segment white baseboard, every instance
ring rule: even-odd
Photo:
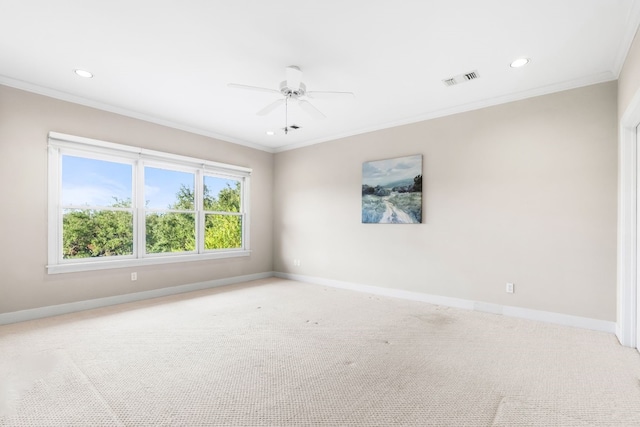
[[[0,325],[14,323],[48,317],[103,307],[183,293],[228,285],[273,277],[273,272],[260,273],[214,280],[158,289],[115,296],[88,300],[24,310],[0,314]]]
[[[432,304],[478,311],[531,320],[615,334],[616,330],[616,323],[612,321],[607,321],[570,315],[511,306],[506,306],[456,298],[426,294],[416,292],[392,289],[308,276],[287,273],[275,272],[276,277],[355,291],[385,296],[424,302]]]
[[[380,287],[301,275],[277,272],[264,272],[250,275],[239,276],[147,291],[57,305],[0,314],[0,325],[20,322],[120,304],[155,298],[267,278],[275,277],[384,296],[424,302],[432,304],[496,314],[604,332],[616,334],[616,323],[614,322],[510,306],[505,306],[462,299]]]

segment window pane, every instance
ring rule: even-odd
[[[133,254],[133,216],[131,212],[106,210],[82,210],[64,209],[63,214],[63,258],[65,259],[127,255]]]
[[[150,209],[163,209],[194,210],[194,186],[195,174],[172,170],[149,167],[145,167],[145,195],[146,207]]]
[[[240,212],[240,204],[241,182],[237,180],[208,176],[204,176],[204,211],[210,211],[233,212]]]
[[[130,164],[63,155],[62,160],[62,204],[66,206],[74,205],[79,206],[130,206],[132,195],[132,165]]]
[[[195,215],[184,213],[159,213],[155,212],[146,214],[146,253],[163,253],[195,251]]]
[[[205,250],[220,249],[242,248],[242,217],[239,215],[230,215],[208,214],[205,217]]]

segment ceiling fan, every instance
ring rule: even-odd
[[[354,93],[350,92],[330,91],[307,91],[307,87],[302,81],[302,72],[298,66],[291,65],[285,68],[286,76],[286,80],[282,81],[279,86],[279,90],[269,88],[252,86],[240,84],[229,83],[227,87],[234,88],[265,92],[276,94],[281,97],[257,112],[257,115],[263,116],[270,113],[284,103],[287,108],[289,100],[296,100],[301,109],[312,117],[319,119],[327,118],[323,113],[307,100],[307,98],[316,99],[334,97],[355,97]],[[285,134],[289,129],[286,123],[287,116],[285,112]]]

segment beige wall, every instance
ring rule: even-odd
[[[633,97],[640,88],[640,39],[637,33],[627,55],[625,62],[619,77],[618,102],[618,117],[622,117],[626,109],[629,105]]]
[[[275,163],[274,267],[276,271],[562,313],[610,321],[616,319],[616,182],[617,178],[616,81],[577,89],[361,135],[276,154]],[[423,225],[361,224],[361,174],[362,162],[422,153],[424,181]],[[515,282],[516,293],[505,293],[505,282]],[[300,267],[292,265],[294,258],[301,261]]]
[[[615,321],[616,175],[616,82],[611,82],[338,140],[274,155],[252,149],[11,88],[0,86],[0,186],[4,208],[0,210],[0,313],[275,270],[345,281]],[[252,257],[245,258],[55,275],[47,275],[46,137],[49,130],[252,167]],[[413,154],[424,155],[424,225],[388,225],[360,224],[361,162]],[[516,294],[509,295],[504,292],[505,282],[516,282]],[[129,281],[130,271],[138,271],[138,282]],[[299,267],[292,266],[295,258],[302,260]]]
[[[268,153],[114,114],[6,87],[0,85],[0,194],[2,198],[0,217],[0,313],[77,301],[256,273],[272,271],[272,231],[273,155]],[[49,130],[201,158],[253,168],[251,196],[251,241],[253,253],[250,257],[101,271],[94,272],[48,275],[45,268],[47,256],[47,136]],[[138,282],[129,281],[131,271],[138,271]]]

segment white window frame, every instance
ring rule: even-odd
[[[205,210],[203,205],[204,201],[204,178],[209,177],[228,179],[238,180],[238,177],[227,174],[215,173],[212,171],[205,171],[201,174],[202,178],[200,181],[203,185],[199,190],[202,197],[198,197],[197,201],[200,214],[198,217],[199,225],[203,231],[205,228],[206,216],[211,214],[216,215],[240,216],[242,224],[246,220],[246,216],[244,214],[245,208],[244,208],[246,200],[243,196],[243,192],[241,192],[240,207],[240,211],[239,213],[224,211],[213,211]],[[222,250],[219,249],[205,249],[204,232],[202,238],[198,244],[199,251],[207,253],[214,253]],[[242,237],[242,247],[245,247],[245,236],[243,232]],[[244,185],[242,182],[241,187]]]
[[[200,210],[198,209],[199,203],[199,197],[202,193],[200,189],[199,181],[202,174],[200,167],[186,167],[183,165],[177,165],[165,162],[159,162],[155,160],[149,161],[145,159],[141,159],[138,163],[139,167],[139,176],[144,177],[145,167],[190,173],[194,174],[194,208],[192,211],[184,210],[145,208],[146,199],[144,196],[144,181],[139,187],[137,202],[136,205],[140,208],[138,212],[140,212],[138,223],[138,227],[144,229],[146,226],[146,217],[147,213],[155,212],[176,213],[193,213],[195,217],[195,251],[181,252],[146,253],[146,239],[139,239],[138,253],[145,257],[172,257],[185,255],[202,253],[198,248],[198,243],[200,239],[198,221],[199,223]]]
[[[49,132],[48,141],[48,258],[47,273],[53,274],[162,264],[248,256],[251,254],[249,232],[249,211],[250,177],[253,169],[248,168],[109,142],[54,132]],[[62,259],[62,216],[61,191],[62,185],[61,164],[63,155],[71,155],[133,164],[133,184],[132,205],[134,218],[133,225],[133,255],[89,258]],[[152,167],[163,167],[195,173],[196,215],[196,250],[192,252],[176,253],[146,254],[145,232],[144,165]],[[203,179],[205,175],[234,179],[241,182],[242,247],[233,249],[204,250],[204,214],[202,201]]]

